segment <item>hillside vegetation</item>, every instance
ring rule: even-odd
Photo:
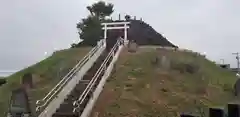
[[[207,115],[207,108],[213,106],[224,106],[229,102],[235,100],[232,92],[232,88],[236,79],[234,74],[218,67],[212,62],[211,62],[204,57],[190,52],[183,52],[149,48],[141,48],[135,53],[130,53],[124,50],[116,64],[116,68],[107,82],[92,112],[91,117],[173,117],[178,116],[182,112],[188,112],[199,113],[202,111]],[[161,65],[161,60],[162,56],[166,56],[165,62]],[[157,56],[159,59],[158,63],[156,60]]]
[[[44,96],[60,81],[62,77],[68,73],[90,50],[92,48],[88,47],[83,47],[85,48],[80,48],[68,49],[55,52],[53,55],[46,59],[38,63],[20,71],[8,77],[7,78],[7,84],[4,85],[0,87],[0,117],[5,117],[6,113],[7,113],[10,101],[11,91],[19,87],[21,82],[21,77],[26,73],[32,73],[33,75],[33,79],[34,87],[29,93],[31,100],[32,111],[36,110],[35,109],[35,104],[36,100],[40,99]]]

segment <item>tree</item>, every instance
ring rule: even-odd
[[[77,25],[78,29],[79,27],[81,31],[81,33],[79,33],[81,39],[83,39],[83,42],[81,42],[82,44],[91,46],[95,46],[101,37],[102,30],[101,27],[101,23],[99,19],[97,17],[93,16],[89,16],[85,19],[82,19],[82,22]]]
[[[87,8],[93,17],[94,16],[95,16],[102,20],[103,19],[107,16],[110,16],[113,12],[114,11],[113,8],[113,4],[109,3],[111,4],[107,4],[103,1],[100,1],[96,3],[91,6],[88,6]]]
[[[84,45],[96,46],[98,40],[101,39],[102,31],[102,29],[101,22],[105,21],[105,17],[108,16],[110,16],[113,12],[113,4],[106,4],[105,2],[101,1],[94,4],[90,6],[87,6],[87,8],[90,13],[90,15],[86,18],[82,19],[82,21],[77,24],[77,28],[80,29],[80,30],[79,34],[81,39],[83,39],[83,41],[78,44],[77,43],[77,47]]]
[[[72,45],[71,43],[71,48],[76,48],[77,46],[77,44],[73,43]]]
[[[0,79],[0,86],[6,83],[6,79]]]
[[[126,21],[128,21],[132,18],[131,17],[130,15],[126,15],[125,18]]]

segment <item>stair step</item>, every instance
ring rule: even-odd
[[[76,98],[67,98],[63,101],[66,102],[72,102],[73,104],[74,101],[78,99],[78,97],[74,97]]]
[[[77,85],[75,85],[77,86],[73,89],[79,91],[84,91],[84,90],[87,86],[89,84],[81,83]]]
[[[59,112],[55,112],[57,113],[53,114],[53,117],[78,117],[78,115],[74,113],[67,113]]]
[[[72,112],[74,108],[72,103],[64,103],[60,105],[60,109],[59,107],[56,112],[65,112],[68,113],[66,112],[71,113]]]
[[[64,103],[72,103],[77,100],[82,93],[85,89],[87,85],[88,84],[79,83],[74,89],[68,96],[64,101]]]
[[[65,101],[59,106],[64,105],[69,105],[73,103],[71,102]]]
[[[67,99],[65,99],[70,101],[71,100],[77,100],[78,99],[80,95],[79,96],[73,95],[69,95]]]
[[[71,93],[70,95],[76,96],[81,94],[81,92],[79,92],[79,91],[74,89]]]

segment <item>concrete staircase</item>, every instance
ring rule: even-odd
[[[40,107],[47,106],[39,115],[39,117],[76,117],[80,116],[83,117],[87,117],[90,113],[93,107],[95,102],[99,95],[105,83],[113,68],[113,66],[117,59],[120,53],[123,46],[123,39],[119,39],[109,52],[106,48],[106,40],[101,40],[95,48],[94,53],[92,52],[91,56],[86,57],[89,59],[82,65],[82,67],[77,69],[70,79],[66,81],[65,85],[63,85],[61,89],[53,89],[50,93],[57,90],[61,90],[50,102],[49,100],[49,104],[43,103],[48,97],[53,98],[47,95],[43,100],[38,101],[38,106],[37,110]]]
[[[53,117],[77,117],[78,115],[77,113],[73,113],[74,108],[73,104],[75,100],[77,100],[87,87],[87,86],[96,73],[98,69],[99,67],[100,69],[101,64],[107,56],[108,55],[108,51],[107,53],[105,49],[104,51],[93,65],[87,72],[83,77],[83,78],[76,86],[73,90],[67,97],[57,110]],[[82,112],[84,108],[87,103],[87,101],[85,101],[85,102],[81,107],[79,111],[80,112]],[[91,92],[86,96],[86,100],[89,100]],[[104,74],[102,74],[98,77],[100,77]],[[91,91],[92,93],[94,89],[92,89]]]

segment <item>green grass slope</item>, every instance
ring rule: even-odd
[[[178,116],[182,112],[188,112],[199,113],[199,111],[204,111],[206,115],[207,113],[206,109],[211,106],[225,106],[230,101],[236,100],[235,99],[232,93],[232,87],[236,79],[234,74],[218,67],[213,63],[201,56],[188,52],[176,52],[168,50],[145,49],[140,49],[135,53],[128,53],[125,49],[122,53],[116,65],[116,70],[108,80],[92,112],[91,117],[173,117]],[[165,54],[170,64],[168,65],[159,65],[153,62],[157,56],[160,57]]]
[[[5,117],[6,114],[8,110],[8,108],[10,101],[11,92],[12,90],[17,88],[20,86],[21,78],[25,73],[33,73],[33,77],[34,87],[30,92],[29,96],[31,97],[31,103],[30,101],[32,108],[33,112],[35,109],[35,104],[36,100],[40,99],[48,93],[61,79],[65,75],[89,52],[91,48],[89,47],[83,47],[85,48],[80,48],[68,49],[55,52],[53,55],[42,61],[38,63],[20,71],[8,77],[7,78],[7,84],[4,85],[0,87],[0,117]]]

